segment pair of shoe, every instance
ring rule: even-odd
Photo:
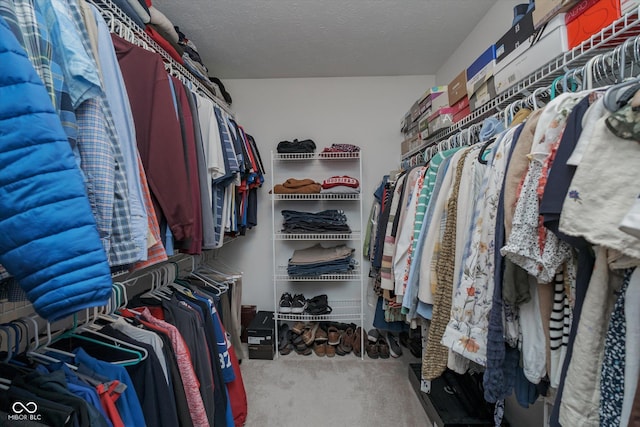
[[[379,329],[371,329],[367,334],[368,343],[367,346],[367,353],[370,358],[378,358],[378,357],[386,359],[390,356],[394,358],[398,358],[403,354],[402,350],[395,337],[392,333],[378,330]]]
[[[294,347],[291,341],[291,336],[292,332],[287,324],[283,323],[280,327],[278,332],[279,336],[279,343],[278,347],[280,355],[288,355],[293,351]]]
[[[417,330],[412,330],[409,332],[404,331],[399,334],[400,342],[404,347],[408,348],[412,355],[417,358],[422,358],[422,342],[421,333],[419,329]]]
[[[296,294],[292,296],[290,293],[286,292],[281,295],[279,306],[279,312],[285,314],[293,313],[294,314],[303,314],[307,306],[306,300],[303,294]]]

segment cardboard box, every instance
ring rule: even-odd
[[[410,140],[406,140],[401,143],[401,154],[403,155],[407,153],[411,150],[410,145]]]
[[[568,11],[565,16],[565,24],[568,24],[573,21],[578,17],[586,10],[595,4],[599,2],[599,0],[581,0],[578,4]]]
[[[448,88],[448,98],[449,104],[454,104],[467,95],[466,81],[466,70],[464,70],[459,74],[449,83]]]
[[[521,45],[517,48],[506,58],[496,65],[494,72],[494,84],[497,94],[500,94],[519,81],[567,50],[567,30],[564,24],[565,15],[562,14],[557,16],[542,29],[536,33],[536,37]]]
[[[450,107],[445,107],[447,108],[442,108],[432,114],[429,118],[429,132],[432,134],[436,132],[441,129],[445,128],[453,124],[453,118],[454,110]]]
[[[570,12],[574,17],[567,25],[568,47],[572,49],[591,37],[605,27],[609,25],[621,16],[620,0],[599,0],[585,9],[582,8],[582,3],[575,7],[579,9],[576,13]]]
[[[249,359],[273,360],[275,353],[275,345],[253,345],[249,344],[248,347],[249,355]]]
[[[467,80],[467,96],[473,95],[489,78],[493,76],[494,68],[496,63],[495,59],[496,55],[495,45],[491,45],[488,49],[483,52],[466,70]]]
[[[275,345],[275,330],[274,311],[258,311],[255,317],[247,328],[248,342],[249,345]]]
[[[533,24],[536,29],[553,19],[557,14],[569,11],[575,5],[581,1],[579,0],[536,0],[535,7],[533,11]]]
[[[621,9],[621,13],[624,14],[628,13],[634,9],[637,9],[640,5],[640,0],[620,0]]]
[[[429,115],[425,114],[419,119],[418,126],[418,130],[419,132],[423,132],[424,130],[428,129]]]
[[[417,120],[420,116],[420,106],[417,100],[412,106],[410,109],[410,121],[409,125]]]
[[[496,58],[496,64],[501,62],[517,48],[526,42],[533,35],[535,31],[533,23],[533,12],[529,12],[514,26],[509,29],[495,44]]]
[[[468,96],[463,97],[463,98],[453,105],[450,107],[453,109],[454,115],[459,112],[463,110],[469,106],[469,100]]]
[[[401,121],[401,132],[405,134],[408,129],[409,125],[411,121],[411,116],[410,112],[407,112]]]
[[[454,114],[453,118],[453,122],[456,123],[468,116],[471,112],[471,108],[468,104],[465,108],[458,112]]]
[[[420,116],[427,115],[427,116],[432,114],[432,111],[448,106],[448,101],[447,86],[446,85],[442,86],[436,86],[432,87],[426,91],[418,101],[420,108]]]
[[[487,103],[497,95],[494,81],[494,77],[492,76],[469,98],[469,106],[471,111],[474,111],[483,105]]]

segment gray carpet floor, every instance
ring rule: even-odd
[[[247,427],[286,427],[293,426],[318,427],[323,426],[362,427],[414,427],[431,425],[408,379],[408,364],[418,361],[405,351],[405,355],[397,359],[376,360],[356,358],[353,354],[331,358],[291,354],[272,361],[246,359],[242,361],[241,368],[248,399],[248,410]]]

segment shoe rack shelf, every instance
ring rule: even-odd
[[[324,321],[353,323],[364,326],[364,276],[361,270],[363,263],[362,251],[364,235],[363,231],[362,174],[362,152],[326,153],[299,153],[285,154],[271,152],[271,188],[290,178],[302,179],[310,178],[317,182],[321,182],[329,177],[346,175],[357,179],[360,183],[360,193],[281,194],[271,194],[272,222],[274,310],[276,323],[276,342],[279,342],[278,336],[279,322],[312,321]],[[348,272],[337,274],[320,274],[312,276],[290,276],[287,271],[287,263],[295,250],[309,248],[317,243],[325,247],[344,245],[354,249],[355,269]],[[288,233],[282,231],[282,210],[294,210],[310,212],[318,212],[327,209],[337,209],[345,212],[351,232],[303,233]],[[307,298],[322,294],[327,294],[331,313],[322,315],[283,313],[278,312],[280,297],[285,292],[292,294],[302,294]]]
[[[337,281],[360,281],[362,277],[359,267],[348,273],[312,275],[291,275],[287,274],[287,266],[278,266],[273,279],[280,282],[285,281],[297,282],[322,281],[328,281],[332,282]]]
[[[330,152],[326,153],[274,153],[273,156],[274,160],[281,161],[294,160],[313,160],[317,159],[322,160],[351,160],[360,158],[360,152]]]
[[[360,321],[360,316],[359,312],[361,301],[359,300],[329,300],[328,305],[332,308],[332,312],[330,314],[318,315],[313,315],[305,313],[301,314],[291,313],[285,313],[275,312],[275,320],[290,321]]]
[[[288,233],[278,232],[274,233],[274,238],[277,240],[300,240],[307,241],[330,240],[354,240],[359,241],[361,238],[361,231],[354,231],[350,233]]]
[[[271,198],[275,201],[282,200],[297,201],[303,200],[314,201],[355,201],[362,200],[359,193],[340,194],[322,193],[316,194],[273,194]]]

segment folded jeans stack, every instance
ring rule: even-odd
[[[288,178],[284,183],[275,185],[273,191],[274,194],[317,194],[321,192],[321,184],[318,183],[311,179],[302,179]]]
[[[315,152],[316,146],[313,140],[309,139],[298,141],[298,139],[294,139],[293,141],[282,141],[278,143],[277,148],[277,152],[283,154],[307,153],[311,153]]]
[[[345,176],[333,176],[324,180],[321,186],[321,193],[340,194],[356,194],[360,193],[360,184],[358,179],[349,176],[343,175]]]
[[[347,224],[347,218],[343,210],[330,209],[315,213],[287,210],[282,210],[283,220],[283,227],[282,231],[286,233],[351,233],[351,230]]]
[[[318,244],[308,248],[294,251],[293,255],[290,259],[288,264],[287,271],[290,276],[316,276],[324,274],[335,274],[346,273],[355,269],[356,262],[353,257],[354,249],[350,248],[345,245],[341,245],[333,247],[325,248]]]

